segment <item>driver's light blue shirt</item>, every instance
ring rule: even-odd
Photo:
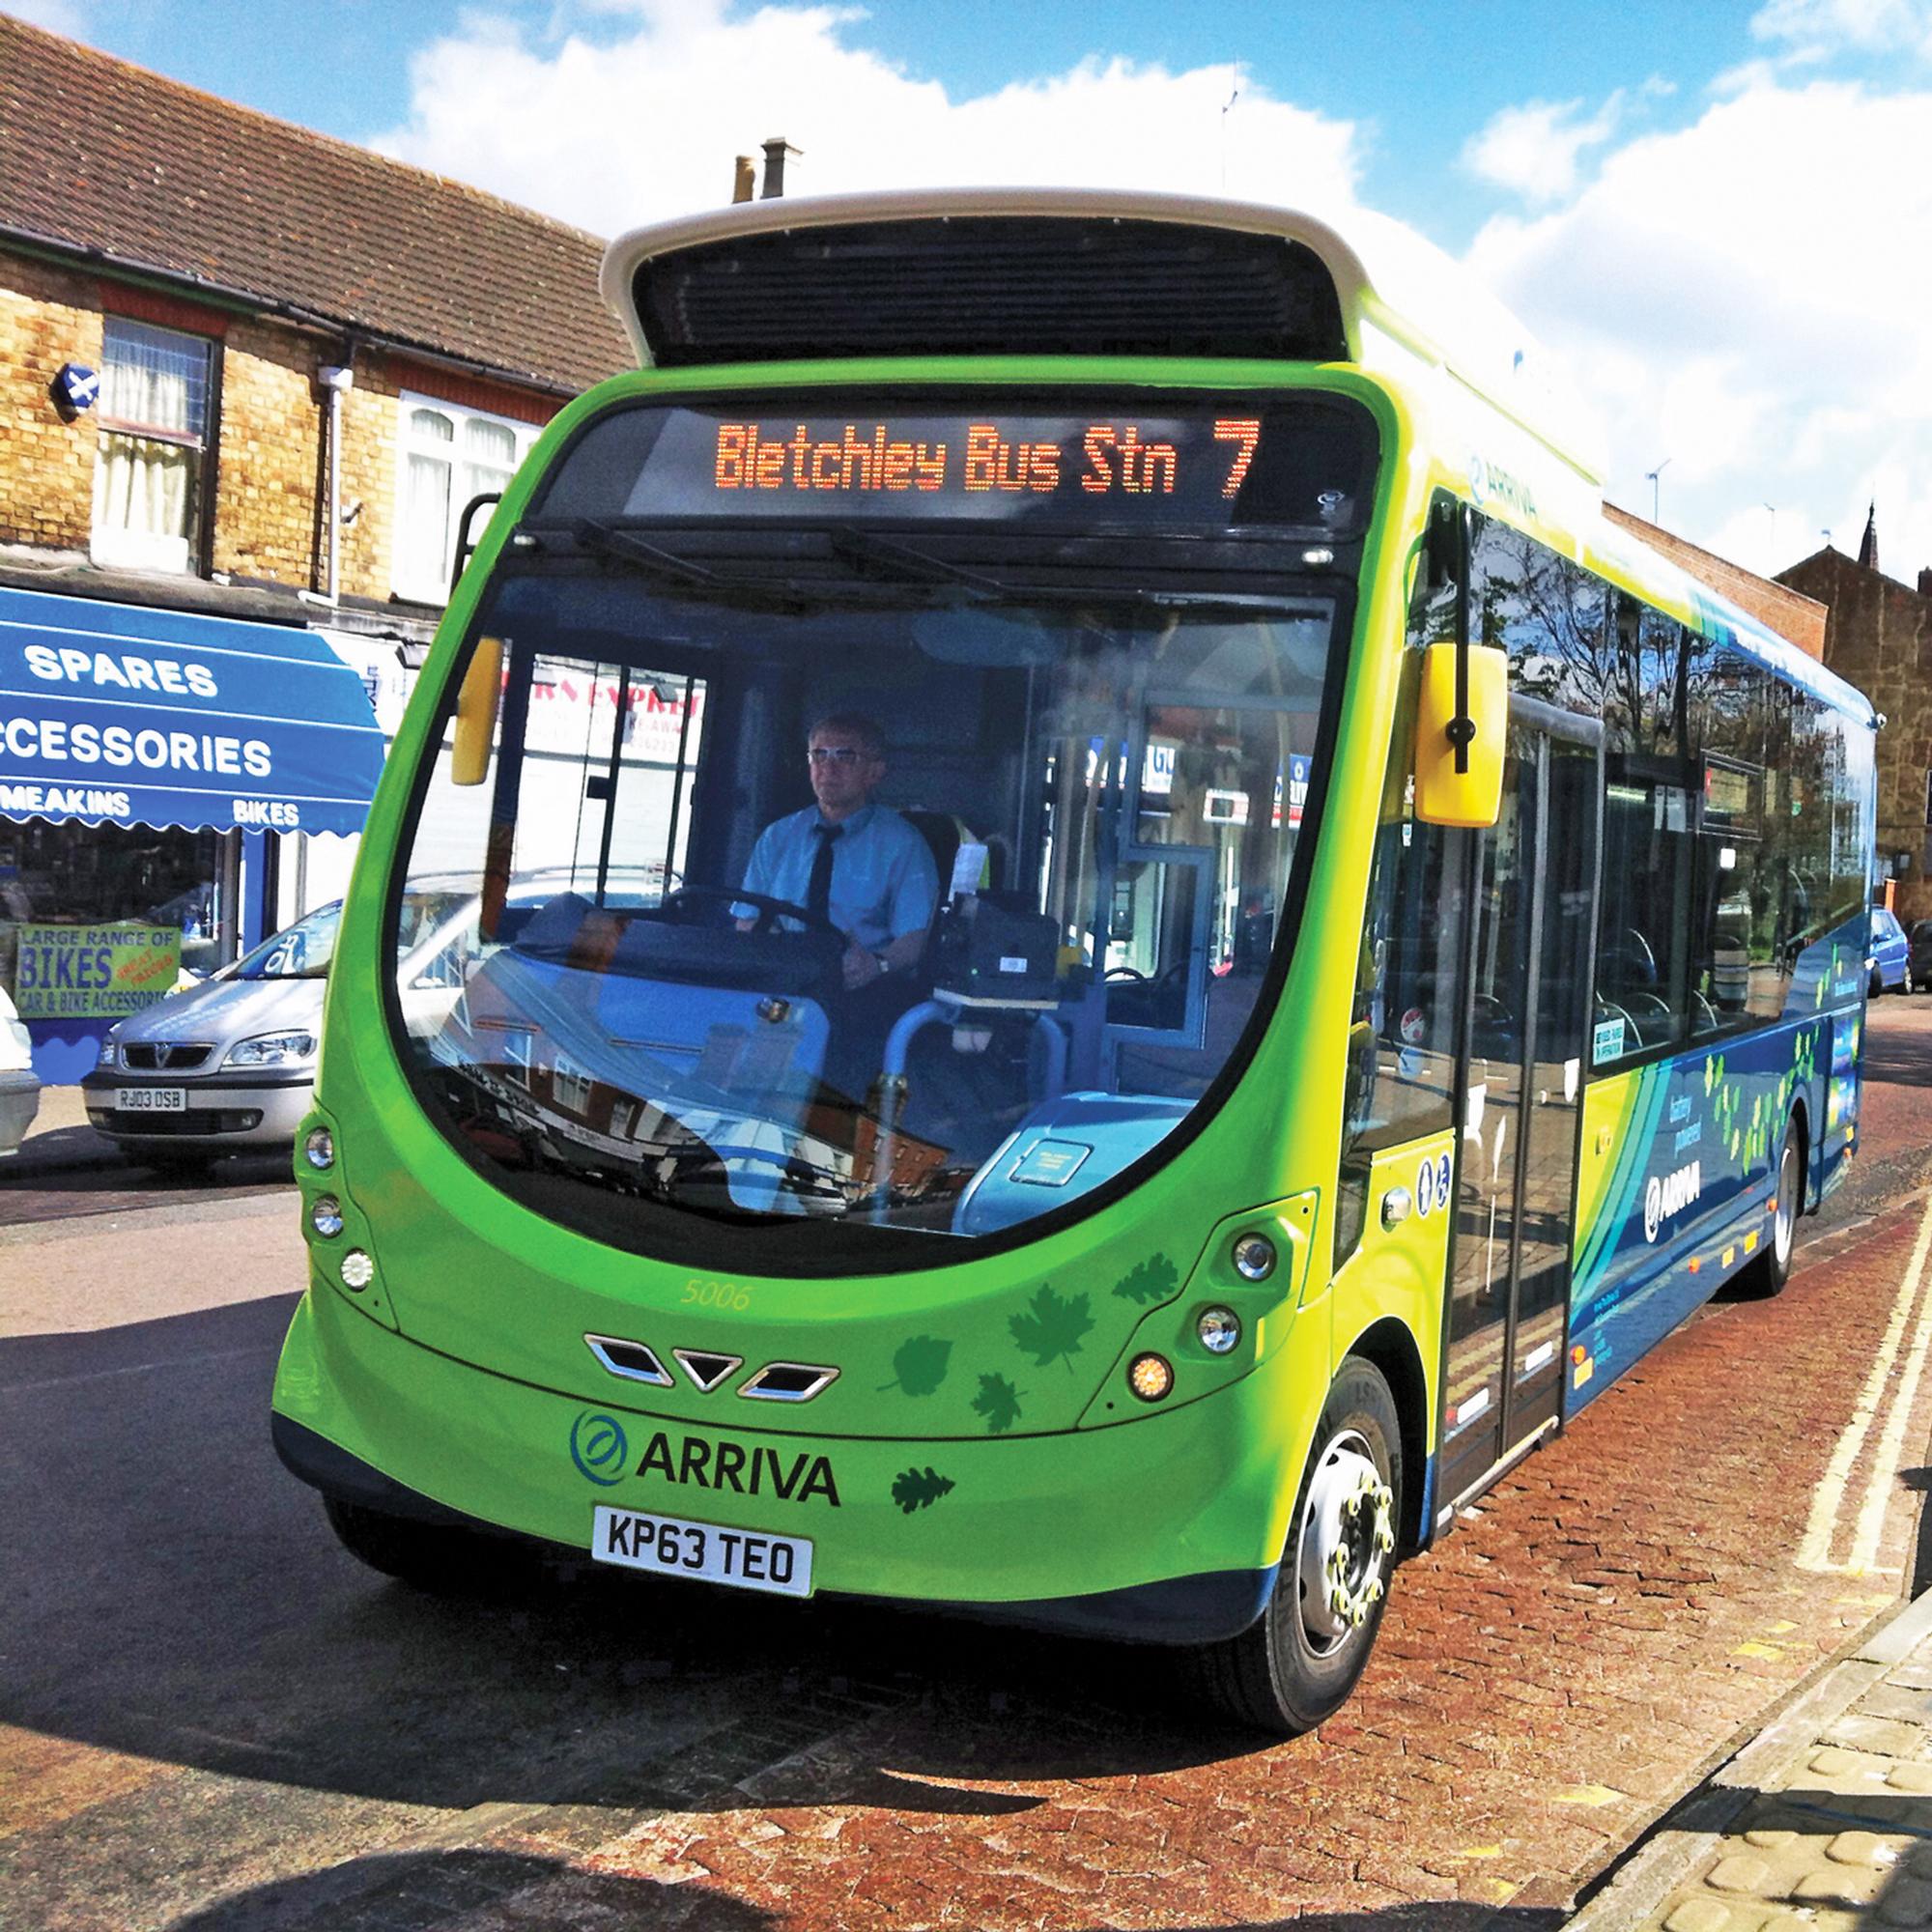
[[[872,951],[930,923],[938,901],[937,868],[925,840],[908,821],[888,807],[868,804],[842,822],[842,836],[835,842],[829,903],[830,921],[862,948]],[[822,816],[815,805],[773,822],[758,836],[741,889],[800,905],[807,903],[812,867],[820,843],[814,830]],[[762,909],[739,902],[732,911],[739,918],[754,918]],[[799,922],[786,920],[785,926],[796,930]]]

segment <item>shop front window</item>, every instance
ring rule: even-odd
[[[172,988],[180,973],[206,975],[235,956],[238,950],[236,834],[86,824],[32,818],[21,823],[0,819],[0,981],[26,1018],[89,1023],[126,1016],[116,1003],[128,988],[105,983],[100,956],[129,948],[108,934],[144,929],[145,976],[137,991],[158,997]],[[81,935],[99,935],[88,958]]]

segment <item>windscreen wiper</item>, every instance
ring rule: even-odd
[[[663,549],[623,526],[588,518],[577,520],[569,528],[579,548],[624,562],[650,575],[680,584],[715,588],[723,582],[717,573]]]
[[[847,560],[882,566],[903,581],[959,587],[970,594],[969,601],[1009,605],[1091,605],[1101,602],[1144,609],[1246,614],[1284,610],[1286,600],[1279,591],[1253,593],[1151,588],[1110,581],[1072,584],[1021,584],[952,562],[913,544],[869,530],[838,529],[828,533],[832,552]]]
[[[987,575],[952,563],[916,546],[876,532],[840,528],[828,533],[832,553],[849,562],[890,566],[893,575],[902,580],[961,585],[987,596],[1004,600],[1019,594],[1014,586]]]

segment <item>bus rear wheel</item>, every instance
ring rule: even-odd
[[[1379,1370],[1363,1358],[1350,1357],[1329,1388],[1300,1488],[1273,1591],[1262,1618],[1243,1634],[1196,1654],[1207,1690],[1236,1719],[1279,1736],[1295,1736],[1321,1723],[1347,1700],[1367,1662],[1384,1610],[1401,1516],[1403,1475],[1400,1428],[1394,1399]]]
[[[1798,1121],[1795,1117],[1787,1122],[1774,1173],[1776,1186],[1771,1226],[1760,1254],[1752,1264],[1747,1279],[1753,1292],[1771,1296],[1781,1291],[1789,1279],[1795,1243],[1796,1225],[1804,1206],[1804,1147]]]
[[[421,1522],[370,1508],[332,1494],[323,1495],[327,1518],[343,1548],[370,1568],[430,1594],[449,1596],[487,1596],[500,1594],[529,1580],[533,1567],[514,1542],[453,1526]]]

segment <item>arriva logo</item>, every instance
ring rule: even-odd
[[[1663,1220],[1681,1212],[1698,1199],[1701,1191],[1701,1164],[1694,1161],[1663,1177],[1652,1176],[1647,1184],[1644,1199],[1644,1222],[1646,1240],[1655,1242]]]
[[[608,1413],[586,1410],[578,1415],[570,1434],[570,1454],[579,1470],[592,1482],[604,1487],[614,1486],[624,1475],[628,1455],[628,1441],[622,1425]]]

